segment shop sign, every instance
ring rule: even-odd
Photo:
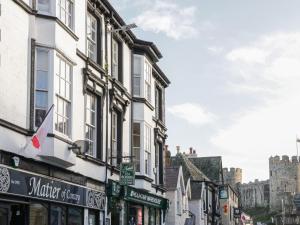
[[[132,163],[122,163],[120,169],[120,185],[134,185],[135,183],[135,171],[134,164]]]
[[[241,212],[240,208],[234,208],[234,217],[236,218],[240,218],[241,214]]]
[[[121,192],[121,187],[119,183],[117,182],[112,180],[108,180],[108,195],[111,196],[115,197],[119,197]]]
[[[81,186],[75,185],[57,180],[50,177],[46,177],[40,176],[3,166],[0,166],[0,193],[10,194],[15,195],[34,198],[38,199],[54,201],[64,203],[72,204],[80,206],[104,210],[105,208],[105,193],[86,188]]]
[[[219,189],[219,198],[222,199],[228,199],[228,187],[226,186],[220,186]]]
[[[168,204],[167,199],[151,194],[150,193],[142,192],[136,189],[129,187],[125,187],[125,191],[124,198],[126,200],[140,203],[158,208],[166,209]]]

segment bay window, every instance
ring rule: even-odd
[[[74,8],[73,1],[71,0],[58,0],[58,16],[59,18],[65,25],[71,29],[73,29],[74,12]]]
[[[145,73],[145,97],[150,103],[151,101],[151,85],[152,69],[150,63],[147,61],[145,61],[144,69]]]
[[[133,159],[135,163],[135,166],[136,172],[140,172],[140,160],[141,142],[141,123],[137,122],[134,122],[133,125],[133,154],[134,158]]]
[[[136,96],[140,96],[141,94],[141,86],[142,68],[142,58],[139,56],[134,56],[134,60],[133,77],[133,95]]]
[[[145,125],[145,129],[144,134],[145,134],[144,138],[145,154],[145,174],[149,175],[150,177],[151,173],[151,127],[146,124]]]
[[[97,22],[96,18],[89,13],[88,12],[87,19],[87,56],[96,62],[97,60]]]
[[[37,53],[36,58],[36,71],[35,92],[35,126],[38,127],[40,126],[44,119],[48,108],[48,87],[49,65],[49,50],[45,49],[42,49],[38,48],[36,52]]]
[[[70,64],[64,59],[58,56],[57,57],[58,61],[58,65],[59,67],[56,73],[55,82],[56,91],[55,118],[55,130],[65,135],[70,136],[71,128],[71,84],[72,68]]]

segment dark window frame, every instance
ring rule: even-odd
[[[123,141],[122,142],[123,136],[123,112],[115,107],[114,107],[111,114],[111,155],[110,153],[111,158],[110,162],[113,166],[119,167],[122,161],[123,153],[122,155],[123,145],[122,147]],[[113,114],[116,114],[117,118],[117,126],[116,130],[117,139],[116,137],[117,143],[116,155],[113,155],[113,134]],[[113,157],[116,157],[116,165],[113,165],[113,163],[112,163],[115,158]]]
[[[102,58],[103,54],[103,43],[102,45],[103,37],[102,22],[103,22],[101,17],[99,16],[94,12],[90,9],[88,7],[87,11],[87,15],[88,14],[92,15],[96,20],[97,24],[96,23],[97,29],[96,36],[97,34],[96,41],[96,62],[94,59],[90,58],[89,59],[93,61],[102,66],[103,66],[103,62]],[[88,52],[87,39],[88,41],[87,33],[87,20],[85,25],[86,27],[86,53],[88,56]],[[87,17],[89,15],[85,16]]]
[[[164,98],[163,89],[157,85],[155,85],[155,117],[159,120],[163,122],[164,122],[164,114],[163,110],[164,106]]]
[[[103,137],[103,102],[103,96],[96,93],[88,89],[85,94],[85,95],[85,99],[88,94],[93,95],[96,99],[96,159],[103,161]],[[85,130],[86,122],[86,99],[85,100],[84,107],[85,113],[84,128]],[[86,148],[85,151],[86,153]]]
[[[117,79],[122,85],[124,81],[123,68],[123,46],[122,41],[117,35],[113,34],[111,40],[111,76],[116,79]],[[113,44],[114,40],[118,45],[118,76],[116,77],[114,77],[113,70]]]

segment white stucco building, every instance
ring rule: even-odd
[[[129,30],[116,31],[126,24],[110,3],[106,0],[1,0],[0,28],[1,32],[0,55],[0,175],[3,181],[0,185],[0,225],[10,224],[15,225],[22,221],[27,225],[54,225],[70,223],[78,225],[129,224],[134,220],[136,224],[164,224],[167,202],[165,198],[163,148],[166,137],[166,131],[164,115],[164,90],[170,83],[167,77],[156,64],[162,55],[153,43],[140,40]],[[37,151],[31,146],[31,137],[42,122],[48,109],[54,104],[54,110],[51,116],[51,126],[46,140]],[[128,187],[119,187],[120,163],[131,160],[131,156],[135,156],[134,160],[137,169],[135,185]],[[18,166],[13,161],[17,157],[20,161]]]

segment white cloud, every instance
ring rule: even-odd
[[[196,103],[184,103],[182,104],[174,105],[168,108],[168,112],[169,112],[175,116],[185,120],[191,124],[198,125],[203,125],[205,124],[214,122],[216,118],[213,114],[204,109],[203,107]]]
[[[223,47],[213,46],[211,46],[207,48],[209,52],[215,55],[221,54],[224,50]]]
[[[239,162],[244,169],[246,180],[253,179],[256,177],[268,177],[268,160],[269,156],[277,154],[281,155],[285,154],[292,155],[296,153],[295,136],[300,134],[300,43],[300,33],[278,33],[262,37],[250,44],[233,50],[226,55],[234,78],[230,80],[229,89],[244,94],[248,94],[259,99],[263,99],[263,104],[254,105],[233,116],[233,122],[231,126],[218,132],[218,134],[210,140],[214,145],[226,151],[231,151],[230,156],[224,155],[224,163],[234,161]]]
[[[144,30],[153,32],[158,33],[165,33],[167,36],[177,40],[182,39],[189,38],[197,36],[198,32],[195,21],[196,12],[197,8],[194,6],[183,7],[177,4],[173,1],[163,0],[156,0],[151,2],[151,6],[146,9],[139,15],[132,20],[140,27]],[[208,29],[209,24],[203,22],[203,30],[204,28]]]

